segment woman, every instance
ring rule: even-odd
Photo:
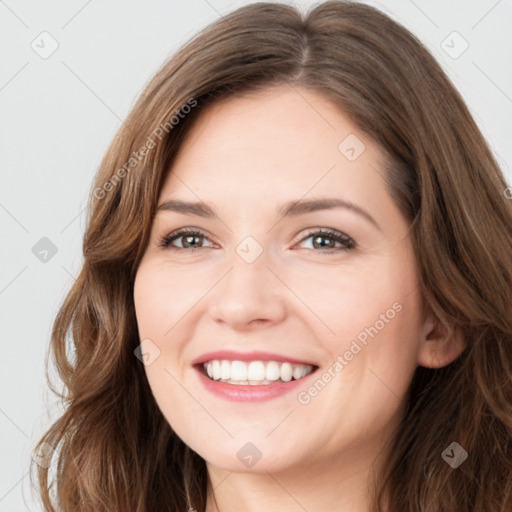
[[[512,506],[512,206],[503,175],[459,94],[426,49],[407,31],[375,8],[351,2],[331,1],[318,5],[303,17],[291,6],[261,3],[245,6],[208,27],[178,52],[149,83],[106,154],[91,194],[82,270],[55,320],[51,348],[65,387],[66,410],[40,441],[37,450],[46,449],[46,463],[37,467],[44,510],[54,510],[49,492],[61,511],[247,510],[504,511]],[[52,454],[57,462],[56,489],[51,488],[48,468]]]

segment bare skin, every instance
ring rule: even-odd
[[[209,218],[160,209],[155,218],[150,241],[136,276],[134,295],[140,339],[149,339],[161,352],[145,370],[155,399],[174,431],[206,461],[209,479],[207,512],[255,511],[280,512],[369,511],[368,480],[372,466],[378,474],[389,450],[386,442],[402,416],[405,395],[417,365],[440,368],[455,359],[462,349],[462,343],[435,335],[433,318],[426,314],[420,291],[408,223],[388,194],[383,177],[384,151],[326,99],[306,89],[280,87],[216,104],[204,112],[183,146],[162,188],[158,204],[171,199],[207,203],[217,215]],[[282,396],[260,402],[233,402],[213,395],[203,387],[192,361],[203,353],[223,349],[245,352],[262,350],[312,362],[319,367],[308,384]],[[353,209],[338,207],[284,217],[278,211],[284,203],[326,198],[340,198],[364,210],[373,220]],[[263,456],[250,468],[236,454],[250,441]],[[203,235],[175,238],[167,248],[159,246],[159,240],[181,228],[193,228]],[[345,235],[342,242],[314,232],[328,228]],[[236,249],[244,241],[245,255],[260,255],[249,264]],[[323,388],[315,393],[309,390],[325,373]],[[347,249],[347,235],[356,245]],[[351,134],[348,145],[339,144]]]

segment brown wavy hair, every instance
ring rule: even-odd
[[[201,512],[205,510],[207,478],[205,461],[178,439],[159,410],[146,379],[143,365],[133,354],[139,342],[133,299],[134,277],[147,244],[160,189],[180,145],[205,106],[218,100],[272,86],[305,87],[331,100],[388,153],[389,161],[385,170],[389,192],[410,224],[423,298],[447,337],[459,329],[467,347],[453,363],[439,369],[417,368],[408,393],[404,417],[395,434],[391,454],[372,500],[376,511],[389,505],[394,512],[504,512],[512,510],[512,201],[507,199],[505,178],[459,93],[426,48],[409,31],[375,8],[353,2],[327,0],[303,14],[290,5],[257,2],[234,11],[205,28],[173,56],[150,81],[110,145],[97,174],[90,197],[81,272],[64,301],[54,322],[49,353],[64,385],[62,393],[49,384],[66,406],[63,413],[42,437],[35,450],[52,447],[53,463],[37,465],[38,489],[45,511],[186,511],[190,506]],[[440,455],[455,440],[470,454],[458,469],[452,469]]]

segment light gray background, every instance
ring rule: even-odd
[[[30,493],[28,463],[33,446],[58,412],[57,401],[45,388],[44,364],[52,321],[81,264],[81,245],[85,219],[84,208],[92,179],[107,146],[148,79],[172,53],[202,27],[235,8],[251,2],[219,0],[163,1],[65,0],[47,2],[0,0],[0,40],[4,50],[0,67],[0,150],[2,181],[0,192],[1,249],[0,254],[0,321],[3,351],[0,360],[0,511],[40,510]],[[512,178],[512,33],[512,0],[433,1],[421,0],[393,0],[384,2],[368,1],[390,14],[419,37],[435,55],[463,95],[504,170],[510,185]],[[59,251],[44,264],[32,253],[32,248],[42,237],[49,237]],[[32,41],[41,52],[51,48],[50,36],[39,36],[46,30],[58,44],[57,50],[45,60],[31,48]],[[444,49],[454,54],[461,50],[463,42],[458,36],[447,38],[455,30],[470,44],[467,50],[454,59]],[[302,0],[294,3],[305,8],[316,2]]]

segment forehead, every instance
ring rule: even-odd
[[[241,206],[249,201],[274,200],[284,202],[292,198],[298,199],[307,195],[340,194],[354,201],[382,200],[384,195],[383,164],[385,156],[380,147],[364,133],[335,105],[319,93],[302,88],[282,86],[216,102],[202,112],[184,141],[165,180],[161,195],[165,198],[179,194],[180,198],[192,200],[228,200]]]

